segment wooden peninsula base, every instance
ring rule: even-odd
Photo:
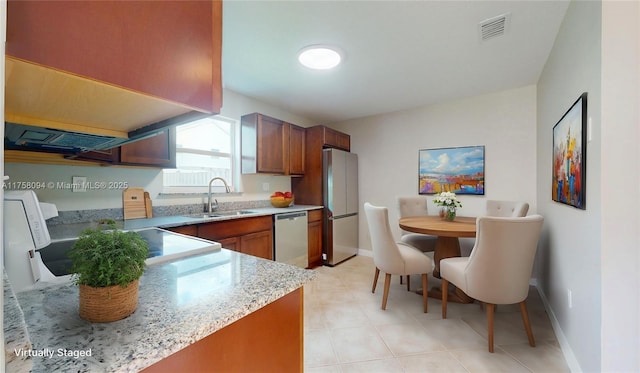
[[[203,372],[207,371],[226,372],[303,372],[303,346],[304,334],[303,325],[303,287],[294,291],[197,342],[142,370],[143,373],[171,372]]]

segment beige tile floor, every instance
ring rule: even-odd
[[[386,311],[381,310],[384,276],[382,272],[375,294],[370,293],[375,268],[371,257],[358,256],[334,267],[320,267],[316,269],[317,278],[305,287],[304,311],[305,315],[305,372],[543,372],[569,372],[539,295],[533,286],[530,291],[528,306],[536,344],[535,348],[529,347],[518,306],[498,306],[495,322],[495,354],[487,351],[486,315],[479,304],[448,304],[448,319],[441,319],[441,301],[430,297],[428,313],[423,313],[421,295],[406,291],[406,285],[400,285],[398,275],[393,277]],[[411,279],[412,290],[419,287],[419,275]],[[439,285],[439,280],[429,276],[429,286]]]

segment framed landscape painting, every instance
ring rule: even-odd
[[[436,194],[444,191],[462,194],[484,195],[484,175],[485,157],[484,146],[469,146],[448,148],[426,149],[419,150],[419,194]]]
[[[557,202],[565,204],[581,209],[586,209],[585,193],[586,179],[586,141],[587,119],[587,94],[585,91],[562,117],[553,128],[553,164],[552,187],[552,199]]]

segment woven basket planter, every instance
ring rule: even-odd
[[[85,285],[79,285],[79,313],[81,318],[91,322],[111,322],[125,318],[131,314],[136,310],[138,302],[138,297],[139,281],[136,279],[123,288],[119,285],[97,288]]]

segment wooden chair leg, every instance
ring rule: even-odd
[[[527,311],[526,301],[523,301],[519,303],[522,317],[525,329],[528,337],[529,343],[531,347],[535,347],[535,342],[531,327],[530,321],[528,315],[528,309]]]
[[[428,301],[428,293],[427,289],[428,283],[428,275],[426,274],[422,274],[422,278],[423,298],[423,305],[424,313],[427,313]]]
[[[380,271],[379,268],[376,267],[373,282],[372,289],[372,293],[375,293],[375,291],[377,283],[379,276]]]
[[[410,276],[408,275],[406,275],[407,285],[407,291],[410,291]]]
[[[400,283],[402,286],[403,282],[403,277],[401,274],[400,279]]]
[[[442,278],[441,286],[442,298],[442,319],[446,319],[447,315],[447,311],[448,291],[448,282],[446,279]],[[427,291],[426,287],[423,291]]]
[[[486,303],[487,309],[488,331],[488,349],[490,353],[494,353],[494,316],[495,304]]]
[[[388,272],[385,276],[385,280],[383,296],[382,309],[385,310],[386,308],[387,300],[390,286],[391,278],[391,274],[388,274]]]

